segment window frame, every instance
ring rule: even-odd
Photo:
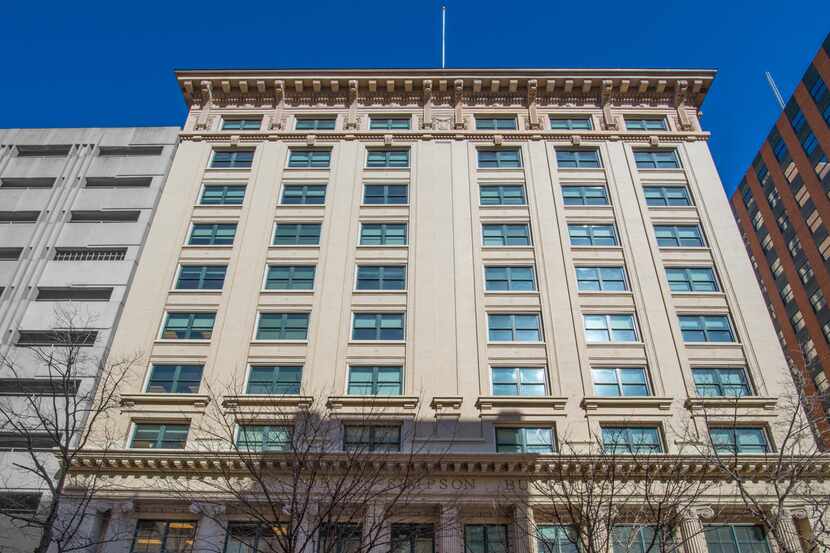
[[[661,425],[657,424],[634,424],[626,425],[627,423],[600,425],[603,451],[608,447],[605,438],[605,434],[606,430],[611,430],[624,431],[626,438],[625,444],[614,444],[615,450],[607,453],[614,455],[627,455],[660,454],[666,451]],[[639,430],[654,430],[657,438],[656,443],[658,448],[646,452],[633,450],[635,444],[631,439],[631,431],[636,429]],[[615,451],[620,445],[624,446],[627,451],[623,452]]]
[[[261,453],[282,452],[289,451],[293,443],[293,426],[285,420],[284,423],[280,422],[273,423],[251,422],[237,423],[234,432],[234,438],[233,447],[241,452],[248,453]],[[257,429],[259,428],[263,429],[260,438],[260,442],[257,447],[253,448],[244,447],[240,439],[241,434],[249,433],[243,429]],[[270,448],[263,447],[266,443],[266,433],[271,431],[276,432],[287,431],[287,438],[284,447]]]
[[[384,130],[389,131],[412,130],[412,119],[411,115],[405,115],[397,116],[393,115],[385,116],[374,116],[370,114],[369,119],[368,130],[373,131],[380,131]],[[373,127],[374,121],[387,121],[385,122],[396,121],[406,121],[406,127],[397,127],[388,124],[382,127]]]
[[[139,518],[136,522],[129,550],[130,553],[136,553],[136,543],[139,537],[140,525],[144,522],[155,524],[164,523],[164,529],[161,535],[159,551],[166,553],[170,551],[170,553],[179,553],[179,552],[168,550],[167,545],[168,538],[170,535],[170,525],[174,523],[192,523],[192,533],[189,539],[193,542],[195,542],[199,527],[198,520],[192,519],[182,520],[184,519],[171,519]],[[193,548],[191,543],[191,547],[187,548],[188,553],[192,553]]]
[[[409,226],[408,221],[359,221],[358,247],[371,248],[407,248],[409,244]],[[386,243],[374,244],[368,244],[364,243],[364,230],[368,227],[379,227],[380,233],[379,237],[381,241],[386,242],[389,229],[390,226],[399,226],[403,227],[403,244],[390,244]]]
[[[556,146],[555,151],[556,170],[567,170],[604,169],[603,159],[599,147],[584,147],[562,146]],[[589,154],[587,153],[595,154],[596,159],[581,159],[580,154]],[[560,154],[572,154],[573,159],[560,159]]]
[[[405,380],[404,370],[402,365],[382,365],[352,364],[350,363],[347,368],[346,391],[346,396],[367,397],[399,397],[404,395]],[[356,368],[359,371],[371,370],[371,379],[362,385],[368,384],[370,388],[370,392],[361,394],[352,392],[352,386],[360,386],[361,382],[352,382],[352,376]],[[397,369],[397,393],[389,394],[379,392],[380,387],[384,385],[388,385],[393,381],[386,382],[379,379],[380,373],[384,371],[392,371]]]
[[[610,294],[631,293],[630,286],[625,265],[594,265],[592,266],[579,264],[575,266],[575,273],[577,284],[577,292],[591,294]],[[607,279],[603,277],[603,270],[616,269],[622,272],[622,280],[612,279]],[[592,279],[580,278],[580,270],[592,270],[596,271],[596,279]],[[607,289],[603,286],[605,282],[622,282],[623,287],[621,290],[613,289]],[[583,289],[580,284],[583,282],[598,282],[598,289]]]
[[[157,340],[160,341],[174,341],[201,342],[206,343],[212,341],[212,335],[215,329],[217,315],[217,311],[198,310],[186,311],[180,311],[173,307],[173,310],[165,310],[163,314],[161,325]],[[174,337],[172,338],[164,336],[171,315],[188,315],[189,319],[187,330],[188,335],[193,334],[193,324],[197,315],[213,315],[212,324],[210,328],[210,336],[206,338],[182,338]],[[174,329],[172,332],[176,332]]]
[[[671,131],[667,117],[664,115],[630,115],[628,116],[624,116],[625,130],[631,132],[667,132]],[[660,128],[649,127],[648,122],[658,122],[662,124],[658,127]],[[643,124],[638,127],[629,125],[629,123],[634,123]]]
[[[631,366],[594,366],[590,367],[591,377],[592,391],[595,397],[606,398],[638,398],[651,397],[654,395],[649,376],[649,372],[645,366]],[[642,384],[645,388],[646,394],[625,394],[625,387],[632,384],[625,384],[623,376],[623,371],[639,371],[642,375],[643,379]],[[601,370],[613,370],[615,377],[615,383],[605,382],[597,382],[594,371],[599,371]],[[599,393],[597,389],[597,385],[604,386],[608,386],[615,385],[617,389],[617,394],[609,394]],[[635,383],[634,386],[640,386],[640,383]]]
[[[472,548],[468,545],[469,531],[474,528],[480,528],[482,532],[481,553],[506,553],[511,551],[510,535],[508,524],[472,523],[474,524],[464,524],[463,531],[463,553],[472,553]],[[501,535],[504,539],[499,549],[492,551],[490,547],[489,532],[490,528],[498,528]]]
[[[208,170],[221,170],[250,171],[253,167],[254,160],[256,152],[256,148],[240,148],[236,149],[222,148],[216,148],[212,150],[208,165]],[[229,159],[227,160],[228,166],[218,166],[214,164],[217,162],[216,158],[218,153],[226,153],[231,154]],[[237,165],[239,154],[250,153],[251,159],[249,165]],[[246,161],[242,159],[242,164]]]
[[[762,455],[774,452],[769,430],[766,426],[762,425],[753,426],[747,425],[720,426],[716,424],[708,427],[709,442],[716,454],[733,456],[744,455]],[[739,431],[751,431],[759,433],[763,438],[763,452],[749,451],[741,451],[741,447],[739,436]],[[725,432],[731,434],[731,441],[720,444],[716,444],[714,437],[713,432]],[[727,447],[726,451],[722,450]]]
[[[408,267],[406,263],[394,264],[396,263],[384,264],[380,264],[368,263],[364,264],[357,262],[355,266],[355,275],[353,292],[362,293],[406,293],[408,288]],[[361,269],[376,268],[380,269],[378,273],[378,279],[379,288],[359,288]],[[387,268],[401,268],[403,273],[402,284],[402,288],[384,288],[385,277],[384,273]],[[398,279],[390,277],[389,281],[397,281]],[[364,278],[361,280],[374,280],[376,279]]]
[[[238,228],[238,222],[220,222],[198,221],[191,221],[186,240],[185,246],[189,247],[200,248],[204,247],[213,248],[229,248],[234,247],[236,235]],[[212,226],[211,230],[210,243],[206,243],[200,244],[192,242],[193,238],[193,234],[197,227],[205,227]],[[215,243],[217,238],[220,227],[230,227],[233,226],[233,237],[230,243]]]
[[[518,117],[515,115],[502,115],[498,114],[494,115],[488,114],[474,114],[475,126],[475,130],[495,132],[502,131],[519,131],[519,126]],[[482,127],[478,124],[480,122],[491,121],[495,124],[491,127]],[[503,122],[506,121],[510,121],[513,126],[506,127],[502,127],[499,122]]]
[[[700,223],[685,224],[673,224],[657,223],[652,225],[655,238],[658,248],[695,248],[700,249],[709,247],[707,239]],[[682,243],[683,240],[689,240],[689,238],[681,238],[680,233],[680,229],[691,229],[693,228],[697,230],[697,237],[700,241],[700,245],[691,245]],[[662,230],[671,228],[672,232],[670,239],[677,243],[673,245],[660,244],[660,240],[666,240],[670,238],[662,237],[658,236],[658,229]]]
[[[602,313],[584,312],[583,315],[584,337],[587,344],[618,344],[622,343],[635,344],[642,342],[642,337],[639,330],[637,318],[634,312],[627,313],[623,312]],[[630,328],[614,328],[612,322],[614,317],[627,317],[631,324]],[[633,340],[620,340],[614,339],[615,332],[633,332]],[[594,328],[589,328],[588,323],[589,318],[594,319],[600,317],[604,320],[605,326]],[[608,338],[604,340],[595,340],[589,339],[589,331],[598,332],[603,330]]]
[[[244,395],[285,396],[297,396],[301,394],[302,388],[304,368],[304,364],[286,363],[265,364],[257,363],[249,363],[244,384]],[[269,385],[271,391],[266,393],[262,392],[251,392],[251,386],[253,384],[261,387],[264,380],[252,380],[253,372],[259,369],[270,369],[271,376]],[[280,381],[280,373],[288,369],[292,373],[299,374],[296,382],[288,379]],[[284,393],[278,392],[280,386],[286,387],[291,386],[290,391]]]
[[[639,171],[643,170],[650,171],[675,171],[685,169],[681,160],[677,148],[633,148],[634,167]],[[668,167],[660,165],[668,162],[659,158],[660,154],[671,153],[673,157],[673,162],[676,166]],[[646,154],[649,160],[638,160],[638,155]]]
[[[607,187],[604,183],[564,183],[560,185],[564,207],[606,207],[611,205]],[[595,189],[601,190],[602,194],[598,196],[593,196],[586,194],[586,190],[593,190]],[[570,196],[565,193],[572,190],[576,190],[580,193],[576,196]],[[591,201],[599,198],[603,199],[603,203],[592,203]],[[574,199],[579,200],[579,202],[568,201]]]
[[[401,170],[410,169],[412,162],[412,152],[410,147],[387,147],[385,148],[371,147],[366,149],[366,153],[364,165],[364,170]],[[406,154],[406,165],[396,165],[393,159],[394,154],[399,154],[402,152]],[[384,165],[372,165],[372,154],[384,153]]]
[[[672,208],[695,207],[691,192],[687,184],[650,184],[646,183],[642,185],[644,201],[648,208]],[[683,204],[673,204],[669,203],[669,199],[666,192],[671,190],[682,190],[687,203]],[[649,203],[650,199],[646,193],[651,190],[658,190],[661,192],[660,199],[665,203],[661,204]]]
[[[142,387],[143,393],[150,394],[178,395],[185,394],[198,394],[204,374],[204,363],[200,364],[181,363],[151,362],[147,371],[145,381]],[[157,367],[175,367],[171,381],[171,391],[150,391],[153,380],[153,376]],[[194,382],[189,380],[181,381],[181,375],[182,369],[186,367],[199,367],[199,377],[198,384],[195,391],[191,392],[185,391],[178,391],[179,386],[185,385],[182,382]]]
[[[405,207],[410,205],[409,183],[391,183],[387,182],[383,183],[363,182],[363,193],[361,197],[361,206],[382,206]],[[405,201],[397,203],[387,201],[391,198],[396,198],[400,196],[390,194],[389,187],[401,187],[405,189]],[[383,187],[383,196],[368,196],[369,187]],[[369,198],[381,198],[385,201],[379,203],[366,201]]]
[[[594,129],[593,117],[589,114],[584,115],[578,114],[558,114],[548,114],[548,125],[550,130],[555,131],[593,131]],[[552,121],[567,121],[567,125],[564,127],[555,127]],[[572,122],[581,120],[588,123],[587,127],[578,126],[574,126]]]
[[[537,455],[552,454],[557,451],[557,442],[555,429],[553,425],[537,424],[535,425],[494,425],[494,441],[496,454],[501,453],[524,455],[528,454]],[[528,436],[529,431],[533,432],[540,431],[547,431],[550,438],[550,451],[529,451],[528,448],[533,446],[529,443]],[[519,439],[518,442],[504,442],[499,440],[499,435],[500,431],[512,431],[517,433]],[[512,451],[503,449],[510,447],[519,447],[521,451]]]
[[[607,223],[567,223],[569,246],[572,248],[619,248],[621,244],[618,231],[614,222]],[[608,237],[598,236],[594,236],[596,229],[611,228],[611,238],[613,238],[613,244],[599,244],[593,243],[599,239],[604,239]],[[576,236],[577,239],[587,238],[590,242],[589,244],[575,244],[571,230],[576,230],[580,228],[584,228],[588,231],[585,237]]]
[[[481,221],[481,233],[482,247],[489,248],[530,248],[534,247],[532,230],[529,222],[491,222]],[[521,227],[527,230],[525,234],[527,240],[527,244],[509,244],[508,241],[511,238],[509,230],[510,227]],[[501,233],[499,237],[501,244],[488,244],[485,234],[488,227],[500,227]],[[517,236],[513,236],[515,239]]]
[[[690,313],[677,313],[680,332],[684,343],[689,344],[733,344],[740,343],[729,313],[698,314]],[[726,322],[731,340],[726,341],[722,340],[712,340],[706,339],[710,332],[727,332],[720,330],[707,330],[706,326],[707,320],[714,317],[723,318]],[[694,329],[688,329],[684,331],[683,326],[684,319],[688,320],[692,318],[696,318],[698,323],[702,323],[700,330]],[[705,340],[690,340],[686,339],[685,332],[702,332]]]
[[[718,294],[722,292],[717,273],[714,266],[675,266],[669,265],[665,267],[666,279],[669,285],[669,288],[672,294]],[[708,270],[712,277],[711,281],[694,280],[691,276],[691,271]],[[711,282],[714,286],[714,290],[696,290],[694,282]],[[675,290],[672,286],[672,282],[688,284],[689,290]],[[686,280],[671,279],[672,272],[677,272],[682,270]]]
[[[149,422],[142,420],[132,420],[127,449],[133,450],[176,451],[181,451],[186,450],[190,436],[191,424],[191,420],[180,420],[173,422],[166,420]],[[153,441],[154,446],[148,447],[135,447],[136,436],[141,427],[147,426],[154,426],[159,428],[159,433]],[[182,447],[177,447],[173,448],[167,447],[159,447],[158,444],[164,444],[165,440],[164,438],[169,427],[184,427],[186,432],[182,441]]]
[[[185,262],[179,264],[175,275],[171,291],[190,293],[221,293],[224,289],[224,284],[227,277],[228,264],[211,264],[213,263],[200,264]],[[203,287],[189,288],[180,287],[181,280],[183,271],[189,268],[201,268],[200,274],[198,280],[198,284],[204,284],[209,269],[221,268],[225,269],[222,275],[222,285],[217,288],[207,288]],[[212,281],[217,279],[209,279]]]
[[[489,264],[485,262],[483,267],[484,285],[484,289],[485,293],[502,294],[538,294],[539,290],[538,285],[535,264],[531,263],[527,264],[522,263],[509,265],[501,263]],[[488,277],[488,271],[496,269],[502,269],[506,271],[506,277],[504,281],[508,286],[504,289],[491,289],[488,283],[494,281],[503,282],[500,280]],[[524,279],[516,279],[512,278],[512,272],[517,269],[526,270],[530,270],[530,279],[531,289],[512,288],[513,282],[529,282]]]
[[[322,236],[323,225],[322,221],[308,221],[286,220],[277,220],[274,223],[270,247],[285,248],[320,248],[323,235]],[[280,225],[300,225],[294,234],[297,239],[304,235],[302,227],[306,225],[316,226],[318,229],[317,238],[317,242],[313,244],[293,243],[276,243],[278,229]]]
[[[402,311],[352,311],[351,323],[350,342],[359,343],[405,343],[407,336],[407,314],[405,310]],[[382,333],[384,316],[399,316],[401,320],[401,338],[384,339],[380,337]],[[360,315],[367,316],[372,315],[375,317],[374,338],[355,338],[355,333],[357,329],[355,324]]]
[[[494,397],[545,397],[549,395],[548,372],[546,366],[540,366],[526,365],[522,366],[516,365],[512,366],[496,364],[490,366],[490,395]],[[524,382],[523,375],[525,370],[530,371],[540,371],[542,378],[541,385],[537,382],[533,381]],[[496,379],[496,371],[512,370],[513,374],[513,378],[509,381],[506,380],[502,381]],[[516,393],[507,394],[496,392],[496,386],[515,386]],[[530,387],[541,387],[542,393],[522,393],[523,389]]]
[[[697,397],[706,398],[712,398],[723,397],[727,398],[742,397],[751,397],[755,395],[753,384],[750,377],[749,372],[746,367],[728,367],[730,366],[718,367],[701,366],[695,367],[691,367],[692,375],[692,381],[695,387],[695,392]],[[719,371],[732,371],[740,373],[746,393],[732,395],[725,393],[724,388],[729,387],[733,388],[737,385],[724,382]],[[711,372],[714,376],[713,383],[699,383],[696,379],[697,374],[702,374],[703,371]],[[701,393],[700,387],[712,387],[716,388],[717,394],[711,394]]]
[[[521,147],[503,147],[499,148],[487,147],[481,147],[476,149],[476,170],[518,170],[524,167],[523,155]],[[485,164],[493,163],[495,165],[483,165],[481,155],[485,152],[493,152],[495,155],[493,160],[484,160]],[[516,153],[516,159],[501,160],[502,154],[509,152]],[[503,162],[507,165],[502,165]],[[516,165],[511,164],[516,163]]]
[[[252,342],[279,343],[308,343],[308,339],[311,322],[311,310],[301,311],[287,310],[282,311],[266,310],[258,310],[256,321]],[[305,338],[259,338],[260,332],[260,327],[264,315],[281,315],[279,330],[279,334],[285,334],[289,328],[288,321],[290,315],[305,315]]]
[[[479,183],[479,207],[489,208],[495,206],[501,207],[504,206],[527,206],[527,194],[525,185],[522,183]],[[516,203],[504,202],[505,198],[513,198],[505,195],[503,189],[508,187],[511,188],[518,188],[522,194],[520,196],[521,202]],[[497,203],[484,203],[482,193],[486,189],[496,189],[498,193],[495,197],[500,201]]]
[[[262,284],[261,292],[278,293],[315,293],[317,285],[317,265],[313,263],[307,264],[289,264],[276,262],[278,263],[267,263],[265,269]],[[276,279],[271,279],[271,270],[277,268],[290,268],[290,273],[287,280],[289,284],[292,283],[295,277],[295,269],[302,268],[306,269],[311,268],[311,286],[308,288],[273,288],[268,286],[269,280],[278,280]],[[298,279],[304,281],[308,279]],[[303,259],[300,263],[304,263]]]
[[[491,311],[487,313],[487,344],[519,343],[540,344],[545,342],[544,328],[542,319],[542,315],[540,311],[530,312],[525,311],[513,312]],[[492,319],[494,317],[510,317],[511,329],[511,340],[497,340],[493,338],[494,329],[491,325]],[[533,340],[516,340],[517,336],[522,332],[529,332],[529,327],[526,329],[517,325],[517,317],[527,317],[532,315],[536,320],[536,324],[535,331],[537,335],[537,339]],[[495,332],[505,332],[506,328],[500,327],[496,327]]]
[[[310,114],[312,115],[296,115],[294,118],[294,131],[306,131],[310,132],[323,131],[332,131],[337,130],[337,116],[327,116],[325,115],[321,116]],[[309,128],[301,128],[301,123],[306,122],[310,122],[314,121],[314,126]],[[320,127],[320,121],[325,121],[326,123],[331,122],[331,126],[326,126]]]
[[[258,131],[262,130],[263,117],[254,115],[250,116],[239,115],[225,116],[221,117],[220,131]],[[243,124],[239,128],[226,128],[226,124],[230,122],[238,122]],[[243,123],[250,123],[255,121],[257,124],[256,128],[250,127],[246,127]]]
[[[283,182],[280,190],[279,203],[280,206],[316,206],[321,207],[325,206],[327,197],[328,189],[327,183],[309,183]],[[286,202],[286,191],[300,188],[303,193],[296,198],[301,198],[303,202]],[[309,188],[322,188],[322,195],[309,195]],[[312,202],[306,201],[310,198],[317,198],[321,198],[321,202]]]
[[[330,170],[333,156],[333,148],[293,147],[288,150],[286,162],[286,169],[293,170]],[[325,165],[319,165],[320,161],[315,159],[313,155],[317,153],[325,153],[329,155]],[[307,160],[293,160],[294,154],[307,153]],[[301,162],[306,163],[301,165],[297,163]]]
[[[218,206],[243,206],[247,193],[247,185],[244,183],[213,183],[208,181],[202,183],[202,187],[199,196],[197,205],[202,206],[209,206],[213,207]],[[219,189],[222,188],[221,202],[211,203],[205,203],[205,195],[208,189]],[[237,203],[224,201],[228,198],[228,193],[230,188],[237,189],[242,189],[242,195],[241,200]]]
[[[363,451],[369,453],[393,453],[400,452],[403,444],[403,429],[401,424],[375,424],[343,423],[343,436],[342,447],[343,451]],[[389,430],[393,428],[397,430],[398,439],[396,449],[378,449],[378,446],[391,444],[391,442],[378,442],[376,439],[376,430],[379,428]],[[358,447],[353,448],[349,448],[347,444],[356,442],[347,442],[347,428],[365,428],[369,429],[369,437],[367,442],[358,442]],[[368,444],[365,449],[359,449],[360,445],[364,443]]]

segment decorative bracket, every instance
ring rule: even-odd
[[[432,115],[433,93],[433,84],[432,80],[424,80],[422,85],[423,89],[423,110],[424,108],[422,127],[425,129],[432,129],[434,126]]]
[[[613,88],[613,82],[610,80],[603,80],[601,84],[601,100],[603,120],[604,125],[607,130],[618,130],[617,122],[611,110],[611,103]]]
[[[209,117],[213,102],[212,85],[210,81],[205,80],[200,83],[202,90],[202,94],[203,104],[199,113],[195,126],[195,130],[207,130],[209,125]]]
[[[357,115],[358,89],[358,81],[353,79],[348,81],[348,100],[349,108],[346,120],[346,129],[357,129],[358,124]]]
[[[284,126],[283,116],[284,118],[285,90],[285,82],[282,80],[274,80],[274,95],[275,109],[271,116],[270,129],[275,129],[282,130]]]
[[[680,128],[684,131],[689,131],[693,130],[692,122],[689,117],[686,107],[689,92],[688,81],[682,80],[675,84],[674,104],[677,111],[677,115]]]
[[[454,129],[464,129],[465,127],[463,107],[463,79],[456,79],[454,82],[453,98],[454,96]]]
[[[540,129],[541,125],[539,120],[537,106],[537,92],[538,82],[535,78],[527,81],[528,122],[528,129]]]

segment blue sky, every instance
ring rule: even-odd
[[[173,75],[174,68],[245,67],[434,67],[440,64],[440,0],[272,2],[154,2],[72,2],[51,0],[4,3],[0,51],[4,52],[4,82],[0,90],[0,127],[181,125],[186,110]],[[784,2],[727,0],[608,2],[446,0],[448,15],[447,67],[706,67],[721,71],[703,109],[703,125],[713,133],[711,147],[727,191],[733,190],[779,112],[763,76],[769,69],[787,99],[830,28],[830,11],[825,0]]]

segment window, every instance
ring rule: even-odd
[[[605,397],[651,396],[645,369],[641,367],[604,367],[591,369],[594,393],[598,396]]]
[[[491,150],[481,149],[477,150],[478,162],[478,168],[482,169],[499,168],[522,168],[522,160],[519,148],[512,148],[510,149]]]
[[[135,535],[130,553],[192,553],[196,530],[197,521],[188,521],[178,520],[172,521],[138,520]]]
[[[790,120],[792,127],[796,134],[797,134],[803,129],[806,124],[806,119],[802,111],[797,107],[795,109],[795,113],[791,116]]]
[[[688,190],[685,186],[669,186],[651,185],[643,187],[645,197],[647,205],[651,207],[692,206]]]
[[[278,223],[275,229],[273,245],[290,245],[294,246],[303,245],[315,246],[319,245],[321,230],[321,223]]]
[[[539,427],[497,427],[495,431],[496,433],[496,451],[504,453],[551,453],[554,451],[553,432],[551,428]]]
[[[592,130],[593,128],[591,118],[588,116],[576,116],[570,117],[554,116],[550,116],[550,126],[552,130]]]
[[[285,534],[286,530],[282,525],[239,522],[229,522],[227,526],[227,537],[223,553],[256,553],[279,550],[279,536]]]
[[[517,130],[517,122],[515,117],[476,117],[475,120],[477,130]]]
[[[76,396],[81,381],[79,379],[53,378],[0,378],[0,395],[7,396]]]
[[[295,130],[334,130],[336,127],[336,118],[332,117],[318,118],[303,117],[301,118],[297,118],[295,126]]]
[[[68,155],[72,149],[72,145],[17,145],[17,153],[18,157],[63,157]]]
[[[240,425],[237,430],[236,445],[238,449],[250,451],[286,451],[290,449],[292,438],[291,427],[282,425]]]
[[[811,131],[800,140],[801,145],[805,152],[808,156],[812,154],[815,150],[818,144],[815,136],[812,131]]]
[[[824,98],[828,91],[828,87],[820,76],[816,75],[816,78],[812,85],[809,88],[809,92],[811,96],[817,104]]]
[[[283,188],[281,203],[285,205],[321,205],[325,203],[327,185],[310,185],[286,184]]]
[[[697,395],[704,397],[740,397],[752,395],[745,369],[741,368],[694,368],[692,369]]]
[[[369,127],[370,130],[409,130],[411,127],[411,121],[409,117],[371,117]]]
[[[764,531],[761,526],[747,525],[706,525],[705,530],[705,537],[708,550],[713,552],[734,553],[770,553],[770,548]]]
[[[575,529],[571,526],[559,525],[540,525],[537,529],[537,553],[579,553],[578,540]]]
[[[0,248],[0,261],[5,261],[15,260],[19,259],[23,251],[23,248]]]
[[[177,339],[200,340],[207,340],[211,339],[216,314],[213,312],[190,313],[186,312],[170,312],[167,315],[161,336],[162,339]]]
[[[657,240],[659,247],[705,247],[705,242],[699,225],[655,225],[654,227]]]
[[[398,366],[350,366],[347,393],[349,395],[378,396],[391,396],[402,395],[402,367]]]
[[[624,267],[577,267],[576,272],[578,288],[579,291],[593,291],[614,292],[625,291],[628,289]]]
[[[570,242],[572,246],[617,246],[618,242],[615,228],[613,224],[569,224],[568,227]]]
[[[256,335],[256,340],[298,340],[302,341],[307,339],[309,319],[309,313],[261,313],[259,319]]]
[[[367,157],[367,168],[405,168],[409,166],[409,150],[405,149],[399,150],[369,150]]]
[[[75,223],[83,222],[88,223],[121,222],[134,222],[138,220],[141,212],[137,210],[100,210],[96,211],[82,210],[77,211],[71,211],[70,222]]]
[[[143,424],[139,423],[134,426],[133,434],[130,447],[135,448],[168,449],[184,449],[185,447],[189,430],[189,424]]]
[[[85,180],[85,186],[88,188],[136,188],[149,187],[153,181],[153,177],[141,177],[118,176],[114,177],[87,177]]]
[[[0,451],[20,451],[25,452],[31,449],[40,450],[47,450],[60,447],[61,443],[56,440],[53,433],[45,431],[32,431],[22,432],[11,430],[13,431],[0,431]]]
[[[205,185],[202,194],[200,201],[201,205],[242,205],[244,198],[246,189],[246,185]]]
[[[545,368],[537,367],[492,367],[492,394],[495,396],[542,396],[546,395],[546,389]]]
[[[400,451],[401,441],[401,431],[400,426],[362,425],[344,425],[344,450],[351,451],[386,452],[395,452]]]
[[[487,266],[485,269],[485,289],[488,291],[536,291],[534,270],[533,266]]]
[[[220,245],[232,245],[234,241],[237,225],[234,223],[193,223],[188,243],[190,245],[209,245],[213,246]]]
[[[260,366],[251,366],[246,390],[246,394],[275,395],[296,395],[300,393],[302,374],[302,366],[294,365]]]
[[[633,314],[586,315],[584,317],[586,341],[590,343],[609,342],[634,342],[638,340],[634,318]]]
[[[363,203],[369,205],[406,205],[408,202],[408,186],[404,184],[365,184],[364,191]]]
[[[539,314],[488,314],[488,340],[494,342],[538,342],[542,341],[541,334],[541,323]]]
[[[763,215],[761,211],[757,211],[752,218],[752,224],[756,231],[760,231],[764,224],[764,219]]]
[[[404,290],[406,287],[406,267],[402,265],[400,266],[358,266],[356,280],[356,290]]]
[[[603,447],[606,452],[613,454],[625,454],[658,453],[663,450],[659,431],[657,427],[632,427],[602,426],[602,437]]]
[[[56,248],[55,252],[54,261],[120,261],[125,259],[127,248]]]
[[[680,315],[679,318],[681,331],[685,342],[735,342],[734,337],[728,316],[724,315]]]
[[[209,265],[198,266],[194,265],[181,266],[176,284],[176,289],[221,290],[225,279],[227,266],[223,265],[217,265],[213,266]]]
[[[0,514],[7,516],[19,515],[28,516],[36,514],[40,505],[41,493],[19,492],[11,492],[5,491],[0,493]]]
[[[626,130],[633,131],[667,131],[668,127],[667,120],[663,117],[655,117],[631,118],[625,117]]]
[[[781,163],[788,155],[788,153],[786,145],[781,137],[779,137],[773,142],[772,146],[773,152],[777,160]]]
[[[214,151],[210,166],[212,168],[251,168],[254,155],[254,149],[244,149],[242,150],[222,150]]]
[[[331,150],[308,150],[290,149],[288,168],[329,168],[331,159]]]
[[[314,285],[316,267],[312,265],[272,265],[268,267],[265,284],[265,289],[272,290],[312,290]]]
[[[827,305],[826,299],[821,289],[819,289],[809,297],[810,301],[813,308],[817,313]]]
[[[325,523],[319,528],[320,541],[318,548],[319,553],[358,553],[361,549],[362,532],[361,525],[350,523]]]
[[[557,164],[560,169],[573,168],[601,168],[602,166],[598,149],[562,149],[556,148],[556,154]]]
[[[719,291],[717,280],[713,269],[709,267],[670,268],[666,269],[667,276],[672,292],[715,292]]]
[[[40,212],[38,211],[0,211],[0,224],[9,223],[11,224],[16,223],[34,223],[38,220]]]
[[[59,330],[19,330],[16,345],[22,347],[35,347],[44,346],[67,347],[89,347],[93,346],[97,338],[98,331],[74,331],[57,329]]]
[[[199,390],[203,369],[203,365],[189,365],[153,364],[151,370],[145,391],[148,393],[197,394]]]
[[[675,150],[640,150],[634,152],[635,162],[638,169],[677,169],[681,167],[679,159]]]
[[[799,275],[803,283],[806,284],[814,278],[815,274],[813,269],[809,262],[805,260],[802,264],[798,269]]]
[[[407,225],[404,223],[361,223],[360,245],[369,246],[401,246],[407,244]]]
[[[352,340],[383,340],[400,341],[404,340],[404,313],[354,313],[353,322]]]
[[[657,528],[653,526],[642,526],[614,525],[612,532],[613,548],[613,553],[658,553],[663,550],[661,543],[673,543],[671,536],[660,537],[657,533]]]
[[[391,553],[434,553],[434,529],[432,524],[407,524],[393,523],[391,526]]]
[[[606,189],[604,185],[563,185],[562,189],[564,205],[609,205]]]
[[[530,232],[528,224],[482,224],[483,246],[529,246],[531,243],[530,236]]]
[[[261,126],[261,118],[234,118],[232,119],[223,119],[222,124],[222,130],[260,130]]]
[[[499,184],[495,185],[480,185],[480,205],[526,205],[524,186],[520,184]]]
[[[113,292],[113,288],[96,287],[64,287],[60,288],[42,287],[38,287],[38,294],[35,301],[109,301]]]
[[[53,188],[56,179],[52,177],[29,177],[9,178],[8,177],[0,179],[0,187],[5,188],[21,189],[34,188]],[[90,180],[87,177],[87,182]]]
[[[507,525],[497,524],[480,524],[474,525],[466,524],[464,528],[465,553],[508,553]]]
[[[763,428],[751,427],[731,427],[727,428],[710,428],[709,432],[711,441],[713,446],[718,453],[724,454],[763,454],[770,451],[765,430]]]

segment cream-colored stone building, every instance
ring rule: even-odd
[[[300,411],[312,403],[324,405],[342,425],[343,450],[365,442],[393,457],[415,440],[425,460],[442,452],[432,480],[423,486],[421,522],[460,520],[465,531],[430,542],[437,553],[456,553],[464,548],[491,553],[499,547],[468,543],[481,524],[510,527],[512,511],[488,510],[513,484],[570,444],[576,465],[595,440],[620,453],[649,451],[656,457],[687,454],[689,431],[703,443],[736,440],[748,471],[763,470],[764,454],[777,449],[776,402],[790,376],[700,125],[698,111],[715,75],[709,70],[512,70],[181,71],[176,76],[191,111],[112,347],[113,357],[143,351],[146,359],[123,390],[123,410],[107,424],[110,451],[89,451],[89,460],[105,457],[112,482],[100,495],[102,518],[136,528],[135,537],[107,543],[105,551],[178,551],[169,521],[178,522],[180,542],[226,544],[221,523],[165,496],[148,481],[212,459],[214,439],[203,432],[208,408],[230,411],[265,405]],[[683,516],[689,553],[707,549],[701,524],[716,524],[740,551],[764,551],[745,517],[700,520],[693,508]],[[717,407],[737,393],[733,412],[741,426],[719,433]],[[512,529],[506,543],[511,552],[539,547]],[[371,431],[354,427],[366,409],[377,407]],[[267,447],[280,432],[259,429],[255,439]],[[99,520],[88,532],[108,532]]]

